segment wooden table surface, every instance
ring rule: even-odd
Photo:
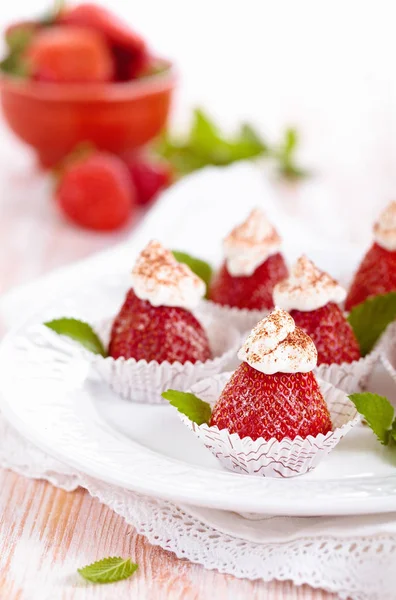
[[[330,600],[333,595],[304,586],[296,587],[289,583],[269,583],[244,581],[214,572],[178,559],[171,553],[150,545],[117,515],[81,490],[71,493],[66,493],[44,482],[29,480],[8,471],[0,471],[0,600],[125,600],[130,598],[142,600],[204,600],[208,599],[257,600]],[[67,225],[59,218],[50,202],[50,187],[46,181],[36,178],[31,182],[29,173],[22,175],[18,169],[4,176],[1,182],[7,192],[0,195],[0,238],[1,242],[0,293],[57,267],[107,247],[123,239],[127,233],[106,236],[87,233]],[[76,575],[76,568],[109,555],[131,556],[139,565],[138,573],[130,580],[109,586],[87,584]]]

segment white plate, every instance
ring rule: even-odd
[[[328,515],[394,511],[396,506],[396,458],[392,452],[381,446],[368,428],[358,427],[349,434],[320,466],[309,474],[293,479],[279,480],[240,475],[225,471],[216,460],[183,425],[173,407],[136,405],[121,400],[91,373],[71,343],[69,354],[49,346],[42,334],[45,329],[31,326],[53,316],[74,315],[93,320],[115,310],[120,303],[125,290],[118,277],[101,273],[101,282],[89,281],[84,291],[71,290],[68,295],[42,311],[5,338],[0,351],[0,383],[2,394],[1,408],[12,423],[21,433],[38,446],[73,467],[101,480],[146,494],[168,499],[177,504],[183,503],[248,513],[302,515]],[[387,375],[381,373],[376,385],[377,390],[383,393]]]

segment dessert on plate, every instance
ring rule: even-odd
[[[240,437],[250,437],[253,441],[260,437],[267,441],[274,437],[279,441],[287,437],[292,440],[297,436],[305,437],[328,433],[331,429],[330,414],[313,371],[317,360],[317,353],[314,343],[306,333],[295,325],[293,318],[282,309],[275,309],[270,315],[258,323],[246,340],[237,357],[243,361],[233,374],[216,403],[213,410],[210,425],[216,426],[221,430],[226,429],[231,433],[238,433]]]
[[[172,253],[156,241],[151,241],[138,257],[132,272],[132,285],[120,310],[114,321],[110,336],[109,355],[115,359],[119,358],[163,362],[203,362],[211,358],[211,351],[208,336],[200,322],[191,312],[199,303],[205,294],[206,288],[204,282],[191,271],[187,265],[177,262]]]
[[[309,259],[303,255],[297,261],[292,269],[289,277],[275,286],[273,295],[275,305],[290,312],[297,326],[304,330],[312,339],[315,344],[318,354],[318,365],[350,363],[357,361],[361,358],[359,346],[353,331],[338,303],[345,301],[346,292],[342,286],[328,274],[322,271]]]
[[[183,414],[182,419],[226,467],[239,472],[272,477],[286,477],[301,474],[315,467],[321,458],[328,453],[357,421],[356,410],[344,393],[325,382],[318,381],[313,373],[317,359],[317,353],[314,343],[306,333],[296,325],[293,319],[286,311],[277,308],[255,326],[237,355],[243,361],[233,374],[224,374],[199,382],[190,391],[205,396],[214,409],[202,410],[204,402],[196,397],[200,410],[192,414],[209,414],[207,420],[196,423],[189,418],[189,411],[180,409],[180,404],[174,403]],[[172,402],[172,391],[163,394]]]
[[[128,400],[144,403],[162,403],[161,393],[170,386],[186,389],[201,379],[217,374],[229,368],[240,342],[240,332],[222,319],[209,314],[201,300],[206,290],[206,284],[184,264],[179,263],[170,252],[157,241],[151,241],[138,256],[132,272],[132,285],[117,315],[91,324],[71,318],[62,318],[46,323],[50,330],[79,342],[84,348],[84,355],[102,378],[116,392]]]
[[[261,210],[257,208],[252,211],[244,222],[234,228],[224,240],[223,245],[225,260],[218,273],[214,276],[210,286],[209,297],[213,302],[225,306],[251,310],[263,310],[273,308],[272,294],[275,284],[287,276],[287,268],[281,252],[281,240],[280,236]]]
[[[345,305],[347,310],[351,310],[356,305],[361,303],[370,297],[385,294],[392,291],[396,291],[396,200],[387,206],[380,215],[378,221],[375,223],[373,231],[374,235],[374,242],[364,257],[357,271],[353,280],[347,296]]]

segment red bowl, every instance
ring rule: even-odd
[[[58,84],[21,80],[7,76],[0,77],[0,94],[4,116],[10,127],[18,137],[36,150],[41,166],[48,167],[55,165],[79,143],[86,141],[92,142],[97,148],[117,153],[142,146],[158,134],[165,125],[169,112],[172,94],[176,83],[175,72],[171,65],[168,71],[147,78],[123,83],[89,84]]]

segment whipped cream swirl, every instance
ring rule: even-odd
[[[194,309],[205,294],[206,290],[205,283],[197,276],[191,270],[187,265],[177,262],[172,253],[166,249],[157,241],[151,241],[138,257],[132,272],[132,287],[137,297],[143,300],[148,300],[152,306],[167,306],[178,307],[190,310]]]
[[[233,276],[251,276],[259,266],[266,261],[268,257],[279,252],[281,245],[281,239],[277,232],[260,209],[257,208],[252,210],[247,219],[241,224],[235,227],[224,240],[223,247],[228,272]]]
[[[317,363],[317,350],[311,338],[299,328],[295,326],[293,318],[284,310],[276,308],[254,327],[238,354],[239,359],[247,363],[253,368],[265,374],[270,375],[277,373],[304,373],[312,371]]]
[[[335,280],[331,276],[317,268],[313,262],[303,255],[297,261],[291,270],[289,277],[275,286],[273,293],[274,304],[287,311],[296,310],[306,312],[315,310],[324,306],[330,302],[339,303],[344,301],[346,296],[346,290]]]
[[[391,252],[396,251],[396,202],[391,202],[383,211],[374,227],[374,239],[378,245]]]

